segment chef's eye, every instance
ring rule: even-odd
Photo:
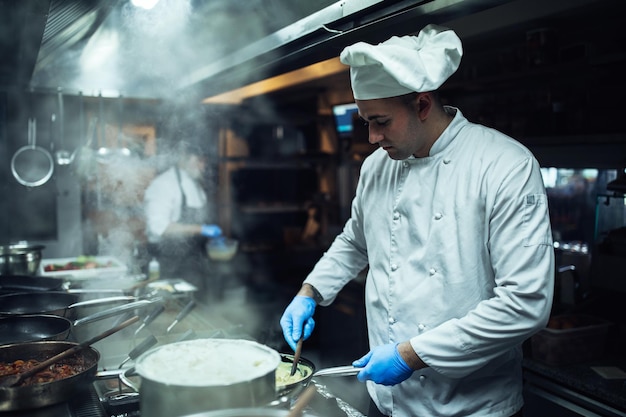
[[[384,126],[388,125],[390,121],[388,120],[380,121],[382,120],[376,120],[376,124],[379,126]]]
[[[369,126],[369,122],[366,120],[362,118],[359,118],[359,119],[362,123],[364,127],[368,127]]]

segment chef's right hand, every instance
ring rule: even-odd
[[[313,316],[316,307],[316,303],[311,297],[305,296],[295,296],[284,312],[280,320],[280,324],[282,328],[284,337],[289,346],[295,351],[297,342],[302,335],[305,340],[311,336],[315,323]]]
[[[213,238],[218,237],[222,235],[222,231],[220,227],[214,224],[203,224],[201,227],[201,235],[209,238]]]

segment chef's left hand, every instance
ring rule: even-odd
[[[352,366],[364,368],[357,374],[358,380],[362,382],[370,380],[378,384],[387,385],[395,385],[409,378],[415,370],[409,367],[400,354],[397,347],[399,343],[391,343],[375,347],[371,351],[361,358],[353,362]]]

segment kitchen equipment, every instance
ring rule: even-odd
[[[60,361],[69,357],[74,354],[78,353],[83,349],[125,328],[139,320],[139,316],[135,316],[119,325],[105,331],[88,340],[71,347],[43,361],[23,372],[13,375],[5,376],[0,379],[0,389],[13,387],[17,387],[21,384],[28,378],[47,368],[52,365],[56,364]]]
[[[20,242],[21,243],[0,246],[0,275],[35,275],[39,267],[42,257],[42,250],[46,247],[43,245],[32,245]]]
[[[50,153],[43,148],[36,145],[36,119],[29,117],[28,124],[28,145],[22,147],[16,151],[11,160],[11,170],[14,177],[20,184],[29,187],[35,187],[43,185],[51,178],[54,171],[54,162]]]
[[[207,253],[210,259],[216,261],[228,261],[232,259],[235,255],[237,251],[238,247],[238,240],[230,238],[223,237],[220,237],[209,240],[206,244]]]
[[[293,406],[290,410],[287,417],[301,417],[303,413],[304,409],[312,399],[316,392],[316,388],[313,384],[312,386],[307,387],[307,389],[298,398]]]
[[[159,315],[165,311],[165,306],[162,304],[160,304],[152,310],[144,319],[141,324],[136,330],[134,334],[136,335],[142,330],[156,319]]]
[[[122,95],[119,96],[118,119],[119,125],[114,147],[109,147],[103,146],[98,148],[96,156],[98,162],[104,164],[109,164],[115,160],[121,158],[127,158],[132,155],[131,151],[126,147],[120,147],[119,145],[123,129],[123,115],[124,99]],[[101,106],[101,117],[102,115],[102,97],[100,94]]]
[[[83,371],[71,377],[49,383],[18,387],[0,388],[0,411],[13,411],[34,409],[66,401],[76,396],[89,387],[94,379],[100,354],[96,349],[90,347],[82,350],[78,354],[84,364]],[[42,341],[36,342],[22,343],[0,346],[0,362],[10,363],[19,360],[29,359],[44,360],[70,348],[77,345],[77,343],[64,341]]]
[[[60,147],[55,153],[56,161],[58,165],[68,165],[72,162],[73,158],[72,154],[65,148],[64,116],[64,106],[63,95],[61,90],[59,87],[58,92],[59,130]]]
[[[608,332],[612,323],[597,317],[581,314],[562,314],[551,317],[546,327],[531,337],[532,358],[549,365],[556,366],[587,362],[602,357],[605,351]]]
[[[62,258],[47,258],[41,260],[39,268],[39,274],[43,276],[62,277],[73,280],[87,280],[99,278],[117,278],[127,273],[128,269],[126,265],[116,258],[111,256],[86,256],[82,256]]]
[[[140,396],[140,406],[142,414],[152,417],[171,417],[203,411],[236,407],[259,406],[267,404],[275,398],[275,371],[280,361],[280,355],[271,348],[249,340],[229,339],[197,339],[188,341],[173,343],[154,348],[140,356],[136,362],[135,368],[141,377]]]
[[[290,376],[294,375],[297,369],[299,358],[300,358],[303,344],[304,336],[302,335],[298,341],[296,347],[291,370],[290,372]]]
[[[178,323],[185,317],[196,307],[196,303],[194,300],[190,300],[178,314],[175,318],[173,322],[167,327],[166,332],[166,333],[170,333],[174,326]]]
[[[149,300],[141,300],[129,303],[100,311],[73,321],[65,317],[48,314],[35,314],[13,315],[0,317],[0,345],[28,342],[43,340],[66,340],[74,328],[83,325],[108,318],[120,314],[142,308],[150,304]]]
[[[303,389],[307,387],[315,371],[316,367],[310,360],[300,357],[296,362],[294,355],[282,353],[280,353],[281,361],[276,370],[276,389],[277,397],[293,397],[300,393]],[[296,373],[292,376],[290,374],[293,362],[297,363]]]
[[[122,361],[118,368],[118,369],[122,369],[123,367],[128,361],[137,359],[138,357],[149,349],[158,344],[158,339],[154,335],[150,335],[145,339],[137,346],[129,352],[127,357]]]
[[[45,277],[34,275],[27,275],[11,274],[9,275],[0,275],[0,294],[6,294],[19,292],[38,291],[61,291],[64,287],[64,280],[59,278]]]
[[[340,366],[320,369],[320,370],[314,372],[312,376],[314,377],[323,376],[341,377],[346,376],[354,376],[358,374],[362,368],[358,368],[350,365],[346,366]]]
[[[272,408],[241,408],[227,409],[205,412],[183,416],[186,417],[288,417],[290,412],[289,410],[284,410]],[[305,412],[301,415],[304,417],[314,417],[317,415]]]
[[[87,307],[103,305],[122,302],[137,301],[137,297],[131,296],[120,296],[100,298],[90,300],[80,301],[80,294],[63,292],[45,292],[29,293],[21,293],[9,294],[0,296],[0,315],[41,314],[51,314],[71,318],[75,317],[76,308],[81,307]]]

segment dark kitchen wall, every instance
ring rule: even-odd
[[[2,196],[0,199],[0,237],[8,236],[8,228],[9,220],[7,215],[9,202],[11,198],[8,193],[8,178],[10,175],[10,169],[6,157],[8,154],[7,131],[6,117],[7,107],[7,94],[0,91],[0,175],[0,192]],[[3,237],[0,241],[3,244],[7,243]]]
[[[35,94],[20,95],[13,91],[2,93],[3,101],[2,121],[3,127],[2,132],[4,136],[1,145],[3,149],[1,160],[2,167],[1,184],[6,198],[2,208],[2,216],[6,222],[0,231],[0,240],[6,244],[26,240],[55,239],[57,233],[56,224],[56,191],[53,178],[43,185],[36,187],[27,187],[17,182],[12,172],[12,159],[19,150],[29,145],[28,138],[28,119],[33,118],[36,122],[36,129],[35,138],[37,146],[48,152],[53,153],[50,106],[52,103]]]

